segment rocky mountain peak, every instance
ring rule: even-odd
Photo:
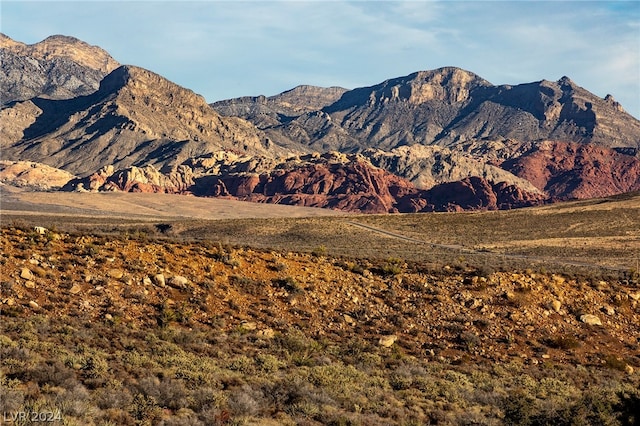
[[[135,96],[144,97],[147,104],[153,99],[157,102],[162,102],[164,106],[168,106],[176,102],[179,98],[197,103],[199,107],[208,107],[203,97],[166,79],[160,75],[140,67],[128,65],[123,65],[114,70],[101,81],[99,91],[104,94],[118,91],[122,92],[126,92],[135,99]]]
[[[104,73],[108,73],[119,66],[118,62],[110,56],[108,52],[99,47],[91,45],[85,42],[73,37],[62,35],[54,35],[32,45],[28,45],[11,40],[8,36],[4,35],[2,39],[2,47],[11,49],[16,53],[31,56],[40,60],[52,60],[58,58],[63,58],[71,60],[83,66],[100,71]]]
[[[0,47],[2,58],[0,65],[0,99],[2,104],[39,97],[54,99],[68,99],[78,96],[87,95],[96,91],[103,77],[120,65],[104,50],[72,37],[57,35],[31,45],[16,41],[3,34],[0,38]]]
[[[575,86],[575,83],[567,76],[563,76],[556,82],[561,86]]]
[[[355,89],[345,93],[340,100],[325,109],[328,112],[332,112],[365,106],[370,107],[394,104],[404,102],[416,106],[431,102],[438,102],[450,105],[463,103],[469,99],[472,92],[475,88],[493,86],[489,82],[471,72],[455,67],[445,67],[427,71],[419,71],[406,76],[387,80],[377,85]]]
[[[384,102],[388,100],[401,100],[417,105],[430,101],[444,101],[448,103],[457,103],[467,100],[471,91],[477,86],[490,86],[489,82],[470,72],[456,67],[444,67],[434,70],[417,72],[405,77],[389,80],[383,83],[378,98]]]
[[[309,85],[300,85],[270,98],[279,103],[280,107],[288,107],[300,112],[318,110],[336,101],[347,89],[335,86],[329,87],[321,87]]]

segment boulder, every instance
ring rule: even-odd
[[[31,270],[25,267],[21,269],[20,277],[26,280],[34,280],[34,276]]]
[[[169,280],[169,285],[173,287],[178,289],[182,289],[185,288],[189,281],[188,279],[182,276],[177,275],[172,277]]]
[[[585,314],[580,316],[580,321],[586,324],[591,325],[595,325],[600,326],[603,324],[602,323],[599,317],[595,315],[589,314]]]
[[[394,335],[386,335],[388,336],[383,336],[379,338],[378,344],[383,347],[389,348],[389,347],[393,346],[398,339],[398,336]]]

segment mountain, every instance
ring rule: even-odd
[[[340,87],[331,87],[327,88],[305,85],[301,85],[277,95],[269,97],[262,96],[252,97],[244,97],[216,102],[210,105],[220,114],[227,117],[240,117],[249,121],[265,132],[269,138],[275,141],[282,146],[288,147],[296,151],[309,152],[314,150],[308,147],[309,139],[300,140],[304,135],[304,130],[297,132],[288,131],[288,137],[284,136],[285,130],[279,125],[310,112],[312,117],[316,116],[325,117],[319,110],[335,102],[348,90]]]
[[[348,89],[333,87],[326,88],[307,85],[301,85],[271,97],[260,96],[252,97],[244,97],[220,101],[210,104],[223,116],[241,116],[255,123],[259,128],[264,128],[279,122],[281,116],[294,117],[306,112],[319,110],[337,101]]]
[[[3,59],[0,63],[0,106],[12,101],[30,99],[34,97],[42,97],[52,99],[67,99],[92,93],[98,89],[100,81],[110,72],[118,67],[119,63],[101,48],[91,45],[72,37],[58,35],[52,36],[38,43],[29,45],[13,40],[4,34],[0,34],[0,55]]]
[[[202,97],[187,89],[181,87],[148,70],[131,66],[120,66],[103,79],[97,92],[67,100],[54,100],[39,98],[13,103],[0,111],[0,119],[11,124],[0,132],[4,158],[12,160],[28,159],[64,169],[76,175],[90,174],[106,165],[122,168],[134,165],[153,165],[167,170],[176,167],[188,158],[200,156],[221,150],[228,150],[268,156],[286,152],[281,148],[273,145],[255,126],[239,118],[223,118],[210,107]]]
[[[235,112],[262,127],[276,143],[289,145],[296,141],[311,150],[323,151],[330,149],[346,152],[359,152],[367,148],[375,148],[388,151],[403,145],[439,145],[456,149],[475,141],[498,141],[509,139],[525,145],[533,141],[552,140],[595,144],[612,147],[640,148],[640,122],[629,114],[609,95],[602,99],[582,88],[566,77],[554,82],[544,80],[532,83],[495,86],[473,73],[454,67],[447,67],[434,70],[417,72],[404,77],[387,80],[377,85],[347,91],[335,102],[316,111],[308,111],[294,117],[288,115],[274,116],[279,122],[258,122],[255,117],[246,112],[250,107]],[[220,102],[213,106],[225,115]],[[525,148],[514,147],[520,154]]]

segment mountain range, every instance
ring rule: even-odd
[[[203,97],[146,69],[120,64],[105,51],[71,37],[53,36],[31,46],[0,36],[1,69],[0,116],[1,180],[11,183],[19,179],[12,166],[21,161],[40,163],[69,172],[69,182],[61,186],[66,190],[115,190],[187,193],[202,196],[221,196],[251,201],[302,205],[374,213],[513,208],[567,199],[596,197],[640,190],[640,121],[628,114],[610,95],[600,98],[568,79],[496,86],[473,73],[453,67],[418,72],[369,87],[355,88],[300,86],[274,96],[243,97],[208,104]]]

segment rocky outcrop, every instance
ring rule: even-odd
[[[361,154],[373,164],[394,174],[409,180],[417,187],[423,189],[428,189],[443,183],[459,181],[471,177],[479,177],[491,182],[505,182],[532,193],[543,193],[527,180],[520,178],[501,168],[474,159],[460,152],[437,146],[429,146],[415,145],[399,147],[389,152],[371,149],[366,150]]]
[[[118,169],[134,166],[153,165],[165,171],[174,169],[188,158],[201,156],[222,150],[243,153],[270,156],[287,151],[270,143],[264,135],[251,124],[239,118],[222,118],[200,96],[142,68],[124,66],[118,68],[104,78],[98,91],[91,95],[62,101],[37,98],[12,105],[3,111],[4,115],[25,115],[24,111],[36,111],[35,117],[22,117],[23,128],[12,128],[9,136],[0,131],[0,137],[3,142],[3,156],[7,159],[17,160],[27,158],[65,169],[77,175],[87,175],[106,165],[113,165]]]
[[[224,164],[225,157],[205,158],[179,166],[175,171],[164,175],[152,166],[143,168],[132,167],[116,171],[111,167],[106,167],[88,177],[71,181],[64,189],[79,191],[120,191],[189,194],[207,197],[226,197],[245,201],[325,208],[350,212],[377,213],[482,210],[505,209],[535,205],[543,201],[545,197],[537,193],[532,193],[505,182],[493,184],[480,177],[465,178],[461,181],[438,185],[428,190],[418,189],[409,181],[374,166],[362,156],[331,153],[322,155],[307,155],[272,161],[270,169],[265,163],[255,162],[239,157],[237,163]],[[222,173],[211,173],[212,170],[226,170]]]
[[[624,154],[614,150],[590,144],[585,144],[554,142],[548,141],[540,144],[529,152],[513,160],[506,161],[502,166],[516,175],[529,181],[538,188],[545,191],[553,200],[582,199],[600,197],[640,190],[640,160],[633,156]]]
[[[189,189],[194,183],[194,176],[191,168],[187,166],[181,166],[165,175],[152,166],[139,168],[135,166],[116,171],[113,166],[107,166],[96,172],[84,178],[78,178],[71,180],[64,186],[62,190],[79,192],[90,191],[114,191],[156,193],[171,193],[176,194],[189,193]]]
[[[241,200],[313,207],[329,208],[346,211],[353,211],[369,213],[377,213],[398,212],[396,199],[407,195],[420,193],[409,182],[361,161],[355,161],[347,163],[330,163],[305,165],[291,170],[276,170],[268,174],[237,176],[223,176],[200,182],[196,193],[207,196],[232,196]]]
[[[49,37],[41,42],[29,45],[16,41],[0,33],[0,55],[2,59],[0,66],[0,104],[37,97],[44,97],[52,99],[67,99],[96,92],[103,77],[120,65],[103,49],[88,44],[72,37],[58,35]]]
[[[528,192],[517,187],[503,182],[495,184],[479,177],[469,177],[460,181],[445,183],[434,187],[426,192],[429,204],[420,211],[455,211],[478,210],[500,210],[527,207],[543,204],[547,198],[542,194]]]
[[[0,182],[20,187],[38,190],[48,190],[61,188],[76,176],[63,170],[54,168],[43,164],[25,161],[12,161],[0,160]]]

